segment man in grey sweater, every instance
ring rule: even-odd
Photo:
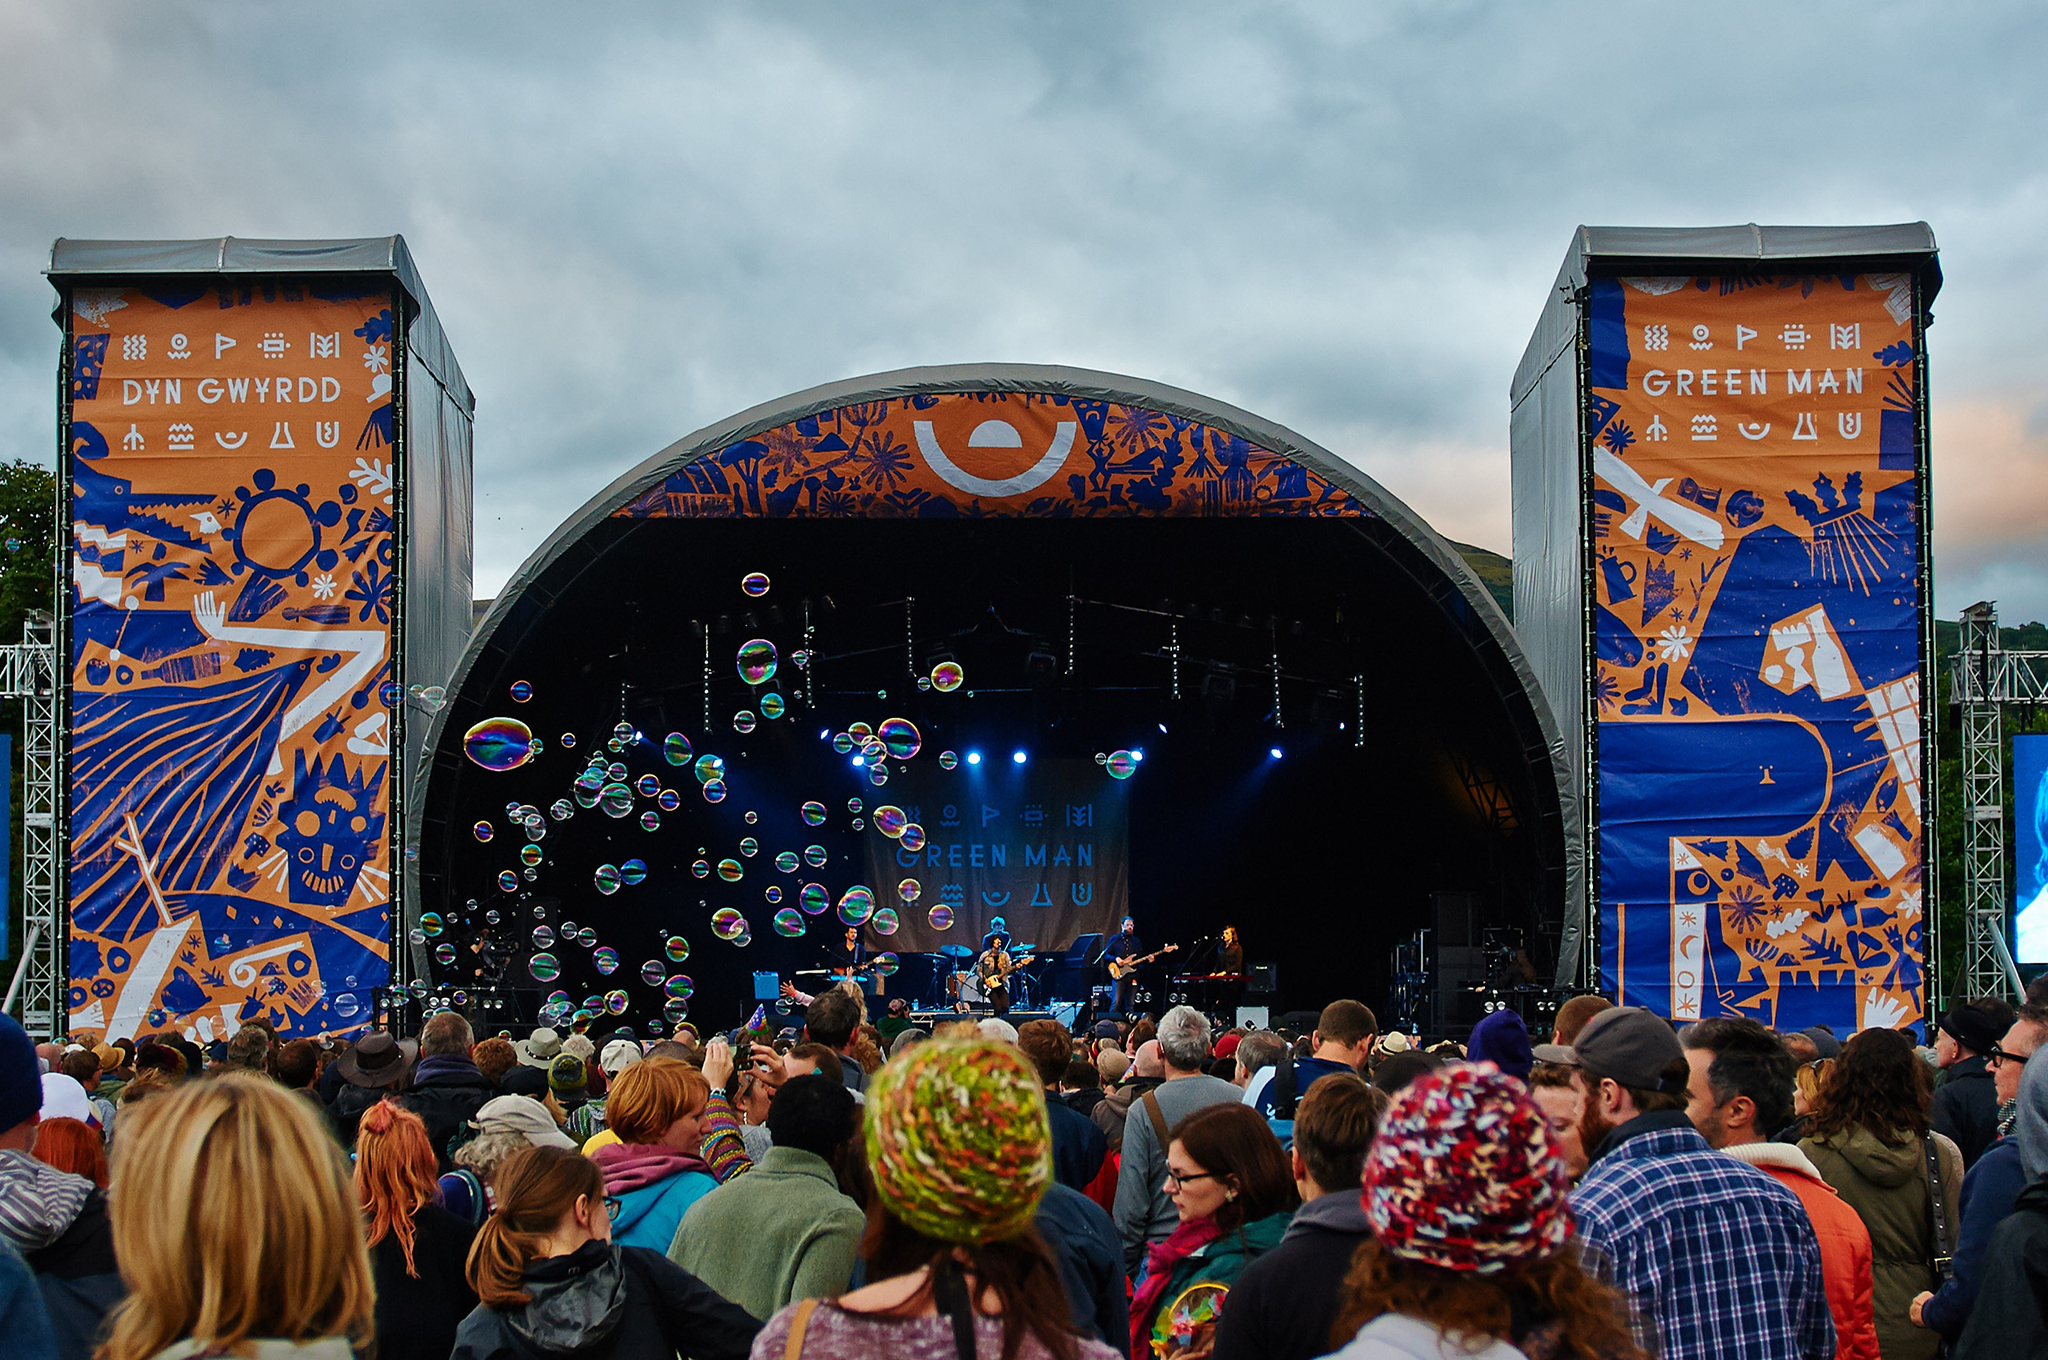
[[[1149,1243],[1164,1240],[1177,1224],[1178,1216],[1164,1193],[1168,1133],[1185,1117],[1206,1106],[1238,1102],[1243,1094],[1233,1083],[1206,1075],[1202,1070],[1210,1052],[1210,1026],[1205,1016],[1185,1004],[1169,1010],[1159,1021],[1157,1036],[1166,1073],[1165,1082],[1131,1105],[1126,1120],[1114,1213],[1128,1271],[1135,1273]]]

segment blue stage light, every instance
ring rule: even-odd
[[[857,768],[864,766],[866,760],[860,755],[856,755],[851,758],[851,764]]]
[[[1269,749],[1269,757],[1276,760],[1283,758],[1283,753],[1282,749],[1276,746]]]
[[[1021,765],[1027,762],[1028,756],[1024,750],[1020,749],[1013,752],[1012,759],[1014,763]]]
[[[820,740],[828,740],[831,734],[829,727],[827,728],[821,728],[818,735]]]
[[[1130,753],[1135,760],[1142,762],[1145,758],[1145,751],[1141,748],[1132,748]]]
[[[970,765],[977,765],[981,763],[981,753],[976,750],[970,750],[966,756],[966,762]]]

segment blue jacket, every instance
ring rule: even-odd
[[[684,1171],[618,1197],[621,1207],[612,1224],[612,1241],[619,1246],[646,1248],[664,1256],[675,1236],[677,1228],[688,1209],[718,1185],[715,1178],[704,1172]]]
[[[1923,1307],[1923,1323],[1952,1343],[1960,1338],[1982,1284],[1986,1251],[1996,1227],[2013,1212],[2026,1180],[2016,1137],[2005,1137],[1989,1146],[1965,1175],[1960,1193],[1959,1230],[1950,1277]]]
[[[0,1241],[0,1334],[8,1338],[8,1354],[21,1360],[58,1360],[57,1344],[36,1277],[20,1256],[9,1246]]]
[[[1121,1351],[1128,1349],[1129,1315],[1121,1243],[1109,1214],[1087,1196],[1055,1181],[1039,1204],[1034,1222],[1059,1265],[1075,1329],[1083,1335],[1092,1335]]]

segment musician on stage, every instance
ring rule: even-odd
[[[1228,975],[1241,975],[1243,971],[1243,950],[1235,926],[1226,926],[1223,930],[1219,946],[1216,973]]]
[[[992,917],[989,930],[982,943],[982,950],[984,954],[999,945],[1006,950],[1012,939],[1007,929],[1006,922],[1002,916]]]
[[[1141,956],[1146,952],[1144,944],[1137,934],[1134,920],[1127,916],[1122,921],[1120,931],[1104,949],[1099,962],[1106,965]],[[1122,1015],[1129,1014],[1136,981],[1135,972],[1128,972],[1116,979],[1111,1008],[1113,1013]]]
[[[976,971],[994,1016],[1006,1015],[1010,1008],[1010,993],[1008,981],[1016,965],[1009,950],[1009,935],[992,930],[984,942],[985,947],[976,964]],[[1001,918],[996,918],[992,926],[1001,927]]]

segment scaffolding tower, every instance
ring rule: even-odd
[[[0,647],[0,697],[23,701],[23,949],[0,1009],[15,1013],[29,1035],[39,1040],[59,1038],[67,1011],[65,1000],[63,909],[59,897],[57,827],[59,776],[58,693],[54,618],[44,611],[32,610],[25,624],[22,643]]]
[[[2005,752],[2002,712],[2006,704],[2038,705],[2048,702],[2048,652],[2007,651],[2001,646],[1994,602],[1980,602],[1962,612],[1961,647],[1952,664],[1952,701],[1960,707],[1963,776],[1965,936],[1963,965],[1958,979],[1961,998],[2004,994],[2018,1004],[2025,995],[2009,945],[2009,901],[2006,881],[2005,808]]]

